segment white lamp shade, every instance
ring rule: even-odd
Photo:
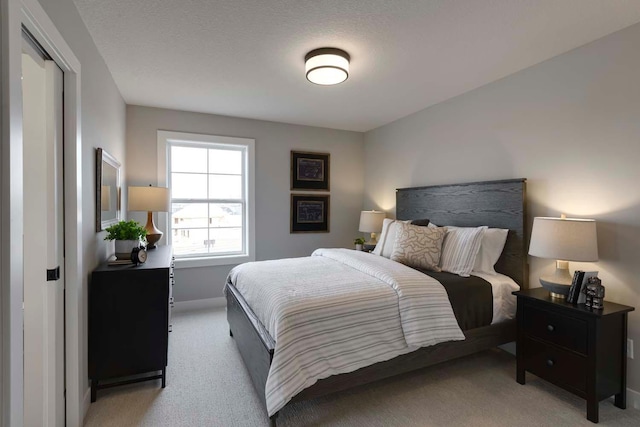
[[[134,211],[167,212],[170,210],[170,196],[168,188],[146,186],[148,187],[128,187],[128,211]]]
[[[529,250],[529,254],[536,257],[568,261],[591,262],[598,260],[596,221],[591,219],[535,217],[533,225]]]
[[[111,188],[113,187],[106,185],[102,185],[101,188],[101,211],[103,211],[107,212],[111,210]]]
[[[383,221],[386,215],[385,212],[377,211],[361,211],[359,227],[359,231],[361,232],[378,233],[382,231]]]

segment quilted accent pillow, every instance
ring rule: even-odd
[[[447,231],[447,227],[438,227],[438,228],[419,226],[403,223],[399,223],[395,243],[391,259],[406,265],[413,267],[426,269],[434,271],[441,271],[438,266],[440,257],[443,239]]]
[[[457,274],[463,277],[469,277],[472,270],[475,264],[477,255],[481,245],[485,230],[489,227],[483,226],[481,227],[449,227],[442,246],[442,254],[440,262],[440,266],[443,271]]]

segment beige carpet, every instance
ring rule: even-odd
[[[584,401],[529,374],[525,387],[515,383],[515,358],[504,352],[495,349],[400,377],[312,401],[295,404],[285,408],[278,419],[278,426],[586,426],[593,426],[585,417]],[[175,314],[170,338],[167,389],[161,390],[157,381],[100,391],[97,402],[92,404],[86,418],[86,426],[268,426],[267,415],[257,397],[233,340],[229,336],[224,309]],[[640,411],[634,409],[620,410],[609,401],[600,403],[600,426],[640,426]]]

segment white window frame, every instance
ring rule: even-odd
[[[158,130],[157,135],[157,164],[158,186],[169,186],[169,172],[170,146],[175,145],[183,145],[200,146],[212,148],[219,144],[232,145],[243,147],[246,153],[246,161],[243,168],[245,201],[246,207],[243,227],[244,249],[244,254],[218,255],[214,254],[193,256],[176,256],[176,268],[184,268],[226,265],[233,265],[251,261],[255,261],[255,145],[255,139],[190,133]],[[172,237],[169,213],[159,213],[158,223],[165,232],[169,243]]]

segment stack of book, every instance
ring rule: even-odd
[[[581,304],[585,303],[586,299],[586,295],[585,291],[587,283],[589,278],[593,277],[597,277],[598,273],[597,271],[589,272],[579,270],[575,270],[572,282],[569,292],[566,298],[566,302],[573,304]]]

